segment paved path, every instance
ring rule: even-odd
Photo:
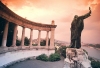
[[[54,62],[46,62],[38,60],[25,60],[27,61],[20,62],[9,67],[6,68],[63,68],[64,64],[64,60],[62,60]]]

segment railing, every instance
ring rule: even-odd
[[[21,50],[26,50],[37,49],[35,50],[42,49],[51,50],[53,50],[48,48],[50,47],[42,46],[33,46],[31,47],[27,46],[21,47],[23,46],[17,46],[15,47],[6,47],[4,48],[0,47],[0,54],[2,54],[8,52],[16,51]]]

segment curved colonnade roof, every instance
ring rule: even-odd
[[[31,21],[24,18],[18,15],[12,11],[0,1],[0,17],[1,17],[5,19],[10,22],[17,24],[20,26],[32,29],[41,30],[50,31],[52,27],[53,28],[56,28],[57,25],[54,25],[50,24],[52,25],[47,24],[43,24]]]

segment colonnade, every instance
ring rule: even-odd
[[[43,24],[35,22],[33,22],[24,18],[23,18],[12,11],[5,5],[0,1],[0,23],[2,23],[2,20],[6,22],[3,32],[3,37],[1,43],[1,48],[0,46],[1,50],[0,48],[1,51],[3,47],[3,50],[5,48],[6,49],[7,48],[6,43],[7,45],[7,40],[8,32],[9,24],[13,23],[15,25],[14,28],[13,38],[11,47],[17,47],[16,44],[17,30],[18,26],[21,26],[22,28],[21,44],[20,46],[23,47],[25,47],[24,43],[25,33],[25,28],[29,28],[30,30],[30,42],[29,46],[30,48],[35,46],[32,46],[33,37],[34,33],[33,32],[34,30],[38,30],[38,41],[37,45],[38,43],[37,48],[39,48],[40,47],[41,49],[40,43],[41,39],[41,33],[42,31],[46,31],[47,35],[46,33],[46,44],[45,48],[49,47],[49,49],[54,49],[54,37],[55,29],[57,25],[54,24],[54,22],[53,20],[51,24]],[[50,46],[48,46],[49,35],[50,33]]]
[[[55,28],[51,28],[51,31],[46,31],[47,35],[46,33],[46,46],[44,47],[48,48],[49,34],[51,32],[50,40],[50,44],[49,48],[54,49],[54,34]],[[6,46],[7,40],[7,38],[9,25],[10,22],[7,21],[5,25],[4,30],[2,41],[2,43],[1,47],[8,47]],[[16,24],[15,23],[14,30],[12,44],[11,48],[12,47],[16,47],[16,43],[17,31],[18,25]],[[22,26],[22,30],[21,43],[21,47],[22,47],[26,46],[24,44],[25,32],[25,28],[27,28]],[[30,48],[33,47],[35,46],[32,46],[33,36],[34,32],[33,34],[34,29],[30,29],[30,42],[29,46]],[[40,44],[41,40],[40,42],[41,38],[41,31],[43,30],[38,30],[38,44],[37,42],[38,45],[36,46],[40,47]],[[54,25],[54,21],[53,20],[51,25]]]

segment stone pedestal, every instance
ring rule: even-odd
[[[88,56],[86,52],[82,49],[80,48],[81,49],[71,48],[67,48],[66,51],[66,57],[64,61],[65,63],[63,68],[74,68],[72,67],[77,68],[93,68],[91,66],[91,62],[88,58]]]

